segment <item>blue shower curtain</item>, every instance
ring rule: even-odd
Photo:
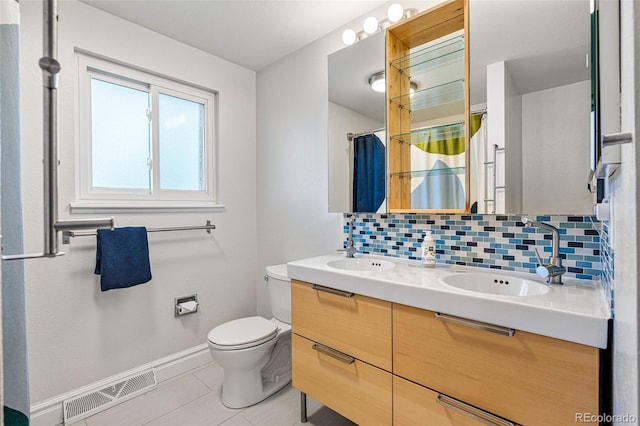
[[[386,189],[386,153],[385,146],[375,134],[369,134],[360,136],[353,139],[354,147],[353,208],[352,212],[377,212],[385,199]]]
[[[16,0],[0,0],[0,135],[1,225],[3,254],[17,254],[24,253],[20,161],[19,74],[19,6]],[[4,420],[5,425],[20,426],[29,424],[29,395],[27,363],[24,266],[21,260],[2,262],[2,333]]]

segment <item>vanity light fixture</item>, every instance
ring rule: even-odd
[[[371,16],[366,18],[363,24],[363,30],[364,30],[366,34],[370,35],[375,33],[380,29],[378,20],[375,17]]]
[[[371,75],[368,80],[369,84],[374,91],[382,93],[386,92],[385,81],[385,71],[380,71]],[[412,96],[418,88],[418,83],[414,81],[410,81],[410,96]]]
[[[387,18],[390,22],[394,23],[400,21],[404,15],[404,11],[403,7],[399,4],[397,3],[393,3],[395,4],[390,5],[387,12]]]
[[[377,32],[385,29],[391,25],[403,19],[409,18],[417,13],[417,9],[404,9],[399,3],[394,3],[389,8],[387,12],[387,17],[381,21],[372,16],[366,18],[363,24],[363,29],[357,32],[351,29],[346,29],[342,34],[342,40],[345,45],[351,45],[358,41],[363,39]]]
[[[358,39],[358,37],[354,30],[350,29],[348,29],[343,32],[342,36],[342,40],[345,45],[351,45],[355,43]]]

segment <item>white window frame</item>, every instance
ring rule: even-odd
[[[160,211],[179,211],[222,210],[224,207],[217,203],[216,192],[216,102],[217,93],[117,63],[76,52],[78,68],[77,81],[76,171],[76,201],[70,204],[71,213],[129,212],[155,210]],[[91,83],[92,77],[105,81],[148,92],[151,98],[151,156],[152,166],[151,191],[130,189],[92,188],[91,97]],[[159,145],[159,124],[157,118],[159,98],[160,93],[196,102],[204,105],[204,116],[203,183],[204,187],[203,191],[185,190],[160,190]]]

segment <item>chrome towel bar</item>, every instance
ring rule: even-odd
[[[210,220],[207,220],[205,225],[195,226],[174,227],[158,228],[151,228],[147,229],[147,233],[154,232],[167,232],[178,231],[201,230],[205,230],[209,235],[211,232],[211,230],[216,229],[216,225],[212,224]],[[65,230],[62,234],[62,244],[70,244],[70,238],[78,237],[91,236],[96,236],[98,232],[94,231],[76,232],[78,231]]]
[[[601,143],[603,147],[624,144],[633,142],[633,137],[632,133],[613,133],[615,134],[601,135]]]

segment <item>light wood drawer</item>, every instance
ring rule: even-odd
[[[477,426],[489,424],[506,425],[513,424],[506,420],[451,399],[437,393],[427,388],[401,378],[393,376],[393,413],[394,425],[403,426],[423,426],[427,425],[440,426]]]
[[[393,310],[393,373],[498,415],[526,425],[551,424],[573,424],[577,413],[599,413],[598,391],[599,349],[524,332],[518,331],[510,337],[437,319],[433,312],[395,304]]]
[[[392,421],[392,375],[388,372],[357,360],[350,363],[335,358],[331,355],[312,348],[315,342],[293,334],[292,339],[292,382],[293,386],[360,425],[390,425]]]
[[[391,303],[369,297],[358,295],[347,297],[320,290],[314,290],[311,284],[303,282],[292,280],[292,331],[297,334],[308,338],[349,354],[356,358],[391,372],[392,339],[391,334]]]

